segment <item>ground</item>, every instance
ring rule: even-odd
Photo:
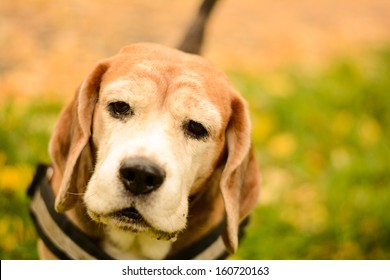
[[[56,93],[68,97],[85,74],[97,60],[114,54],[123,46],[130,43],[142,41],[151,41],[173,46],[177,45],[184,31],[194,16],[200,2],[196,0],[178,1],[157,0],[153,1],[132,0],[92,1],[4,0],[0,8],[0,43],[3,55],[0,61],[0,95],[10,94],[37,95]],[[255,71],[259,69],[270,69],[292,63],[310,67],[320,67],[328,62],[332,57],[347,53],[357,55],[382,46],[390,38],[390,2],[386,0],[298,0],[294,1],[284,0],[220,0],[210,22],[204,51],[204,55],[226,70],[235,69]]]

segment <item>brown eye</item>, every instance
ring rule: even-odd
[[[186,134],[187,135],[192,138],[195,139],[200,140],[206,138],[209,134],[209,133],[205,127],[202,124],[192,120],[191,120],[184,124],[184,130]]]
[[[122,118],[133,114],[132,110],[129,104],[125,103],[127,102],[117,101],[119,102],[113,102],[108,105],[108,109],[111,114],[114,118]]]

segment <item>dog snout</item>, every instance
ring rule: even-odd
[[[154,191],[160,187],[163,183],[166,175],[166,173],[160,166],[149,160],[145,158],[130,158],[123,161],[119,170],[120,178],[124,185],[126,189],[134,195],[142,195],[150,193]]]

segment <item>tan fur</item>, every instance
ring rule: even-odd
[[[238,225],[258,203],[260,177],[250,141],[251,127],[246,103],[233,88],[224,74],[208,61],[200,57],[153,44],[136,44],[125,47],[118,55],[98,63],[81,85],[73,101],[63,111],[58,121],[50,143],[50,154],[54,163],[53,189],[56,195],[56,210],[67,214],[85,233],[101,239],[102,245],[108,237],[106,227],[113,228],[108,218],[92,221],[86,212],[93,212],[103,216],[121,205],[126,206],[127,201],[134,201],[153,228],[170,232],[179,232],[177,241],[171,244],[170,254],[176,252],[208,232],[226,216],[227,222],[223,237],[228,252],[235,252],[238,245]],[[126,157],[139,155],[149,158],[168,170],[166,182],[159,190],[143,199],[147,201],[148,208],[144,207],[140,198],[124,197],[120,184],[115,181],[115,165]],[[108,116],[106,110],[108,102],[119,98],[131,102],[137,113],[132,121],[119,123]],[[186,139],[179,124],[186,118],[193,118],[204,123],[210,131],[210,136],[205,140],[196,141]],[[183,221],[172,215],[164,216],[163,212],[153,208],[154,204],[183,216]],[[106,193],[107,184],[99,185],[95,178],[111,178],[110,194]],[[51,257],[40,245],[41,257]],[[177,202],[179,208],[169,208],[167,204]],[[101,196],[111,201],[94,202]],[[165,220],[171,219],[169,228],[164,226]],[[111,158],[109,166],[104,162],[107,158]],[[150,138],[159,137],[158,142]],[[135,239],[129,234],[129,240]],[[169,196],[174,193],[175,198]]]

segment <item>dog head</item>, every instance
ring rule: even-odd
[[[257,203],[259,177],[256,164],[251,150],[250,125],[246,104],[221,71],[203,58],[153,44],[136,44],[124,48],[118,55],[100,62],[86,78],[80,87],[73,102],[63,111],[51,139],[50,152],[56,172],[60,174],[60,184],[56,200],[56,210],[62,212],[72,208],[81,196],[87,212],[92,219],[107,226],[139,233],[147,233],[159,239],[173,239],[186,228],[190,197],[200,191],[219,165],[224,166],[219,185],[224,202],[227,220],[223,241],[230,252],[237,248],[238,224]]]

